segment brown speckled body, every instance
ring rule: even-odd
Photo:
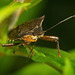
[[[44,34],[42,27],[42,23],[44,19],[44,16],[42,16],[42,17],[35,19],[31,21],[25,22],[22,24],[18,26],[14,29],[9,32],[8,34],[8,38],[12,40],[16,40],[28,35],[32,36],[30,35],[35,36],[37,36],[38,37],[43,34]],[[23,39],[22,38],[22,40],[23,40]],[[32,41],[31,40],[31,42],[32,42]],[[33,40],[33,42],[34,42],[34,41]]]

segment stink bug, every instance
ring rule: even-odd
[[[35,42],[39,39],[41,39],[49,41],[57,42],[57,48],[59,56],[60,58],[61,56],[59,46],[59,38],[55,36],[45,36],[47,35],[44,36],[45,33],[53,28],[66,21],[69,19],[73,18],[74,16],[75,18],[75,15],[71,16],[61,21],[52,27],[44,31],[43,32],[42,24],[44,20],[45,16],[43,16],[39,18],[35,19],[31,21],[25,22],[22,24],[18,26],[14,29],[11,30],[8,34],[9,41],[10,40],[19,41],[21,42],[15,43],[5,44],[1,45],[4,47],[13,46],[17,45],[21,43],[22,45],[26,45],[31,51],[33,56],[33,53],[34,55],[33,49],[29,46],[30,42]]]

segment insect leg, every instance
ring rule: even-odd
[[[34,54],[34,52],[32,48],[25,42],[24,41],[23,45],[26,45],[30,50],[32,54],[30,55],[33,56]]]
[[[21,43],[11,43],[7,44],[2,44],[2,47],[9,47],[19,45],[20,45],[20,46],[17,46],[20,47],[21,45],[19,44]],[[12,52],[15,54],[15,51]],[[18,48],[15,49],[17,50]]]
[[[57,42],[57,48],[59,56],[60,57],[61,57],[59,45],[59,38],[55,36],[44,36],[39,39],[41,39],[54,42]]]
[[[21,43],[10,43],[6,44],[2,44],[2,47],[7,47],[19,45]]]

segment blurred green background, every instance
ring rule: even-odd
[[[56,43],[54,42],[44,41],[39,39],[37,42],[35,47],[33,47],[37,50],[34,50],[35,56],[34,54],[33,58],[26,57],[24,53],[26,52],[24,47],[23,47],[18,50],[22,51],[21,53],[19,52],[18,51],[19,55],[12,55],[12,53],[15,48],[5,48],[1,47],[2,44],[7,42],[7,33],[8,33],[7,29],[10,21],[10,16],[8,19],[8,16],[0,26],[0,58],[0,75],[56,75],[62,75],[60,74],[67,75],[74,75],[75,67],[75,34],[74,36],[75,30],[75,23],[74,18],[71,19],[63,23],[58,26],[47,32],[46,33],[45,35],[51,35],[58,36],[60,40],[60,45],[61,53],[62,57],[60,59],[58,56],[56,47]],[[25,0],[25,2],[33,3],[30,5],[34,5],[32,7],[26,8],[25,9],[20,16],[16,24],[14,25],[19,25],[26,21],[27,21],[43,16],[41,15],[45,15],[45,19],[43,23],[43,30],[47,30],[49,28],[53,26],[57,23],[66,18],[75,14],[75,0],[62,0],[64,1],[58,0],[29,0]],[[13,0],[0,0],[0,11],[6,6],[10,4]],[[6,21],[6,20],[8,20],[7,24]],[[67,58],[69,59],[65,59],[65,57]],[[9,11],[8,15],[10,13]],[[67,53],[68,51],[70,53]],[[38,2],[40,3],[35,3]],[[1,21],[1,17],[0,19]],[[66,50],[67,52],[65,52]],[[71,55],[72,54],[74,55]]]

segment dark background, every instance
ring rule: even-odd
[[[43,28],[44,30],[50,28],[51,27],[60,21],[70,16],[75,14],[75,0],[47,0],[47,2],[45,2],[46,4],[42,10],[41,11],[42,14],[41,15],[45,14],[45,20],[43,24]],[[74,49],[75,47],[75,18],[73,18],[63,23],[49,31],[44,35],[51,35],[58,36],[60,40],[60,48],[67,51],[68,50]],[[41,39],[40,41],[38,41],[37,45],[42,46],[50,47],[55,48],[56,44],[57,43],[53,43],[46,41],[42,41],[41,43]],[[43,1],[44,3],[44,0]]]
[[[21,21],[18,21],[17,25],[19,25],[23,23],[25,21],[27,21],[35,18],[42,17],[40,16],[45,15],[45,19],[43,23],[43,29],[45,30],[51,27],[62,20],[66,18],[75,14],[75,0],[43,0],[43,1],[34,7],[32,8],[34,9],[29,9],[29,11],[25,12],[23,12],[19,19]],[[60,40],[60,47],[62,50],[66,50],[67,51],[75,48],[75,18],[73,18],[63,23],[47,32],[45,35],[51,35],[58,36]],[[36,45],[41,46],[53,48],[56,48],[56,43],[52,42],[45,41],[41,40],[38,40]]]

